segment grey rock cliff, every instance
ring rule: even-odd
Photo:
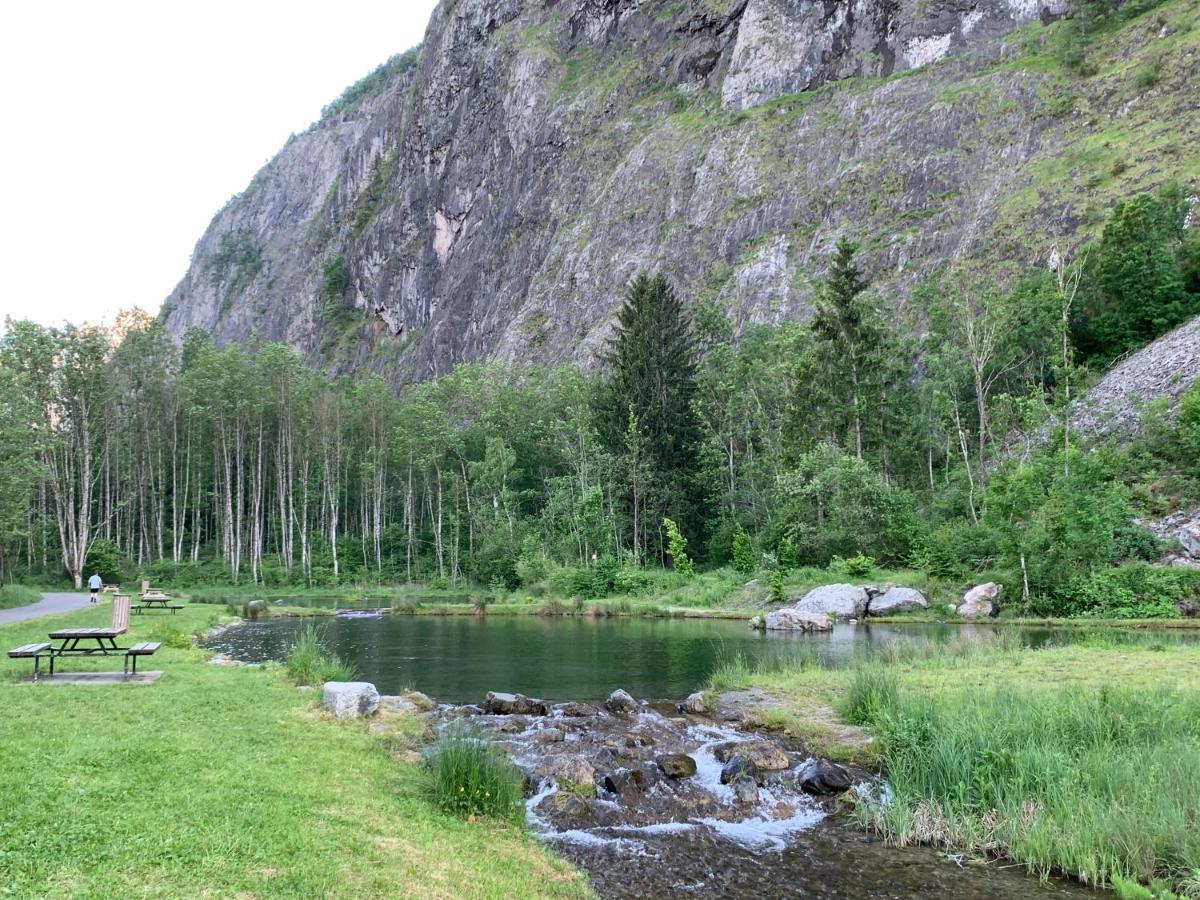
[[[562,0],[445,0],[434,13],[415,66],[395,74],[375,93],[296,136],[211,223],[162,315],[175,337],[198,325],[223,342],[261,338],[288,342],[310,361],[335,371],[381,371],[396,384],[439,374],[466,360],[593,362],[609,332],[624,282],[641,268],[663,268],[686,294],[719,301],[740,324],[804,317],[834,241],[845,233],[863,239],[866,265],[884,302],[901,303],[912,285],[952,259],[975,257],[997,264],[1044,265],[1055,242],[1067,248],[1096,230],[1106,199],[1153,186],[1171,175],[1151,152],[1093,193],[1079,192],[1072,148],[1103,119],[1135,135],[1164,120],[1183,142],[1200,136],[1193,108],[1197,61],[1170,49],[1150,22],[1132,38],[1129,54],[1160,53],[1163,77],[1149,99],[1104,75],[1067,86],[1044,66],[1012,64],[1063,9],[1063,0]],[[325,274],[332,263],[344,263],[344,278]]]

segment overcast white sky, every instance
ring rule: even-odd
[[[436,0],[211,0],[201,4],[142,0],[16,1],[0,10],[0,288],[0,317],[31,318],[46,324],[110,320],[119,309],[137,305],[154,313],[183,274],[197,240],[212,217],[295,132],[303,131],[344,88],[390,56],[420,42]]]

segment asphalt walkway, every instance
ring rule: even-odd
[[[88,607],[90,603],[89,593],[45,593],[39,602],[29,605],[0,611],[0,625],[28,620],[50,615],[75,611]]]

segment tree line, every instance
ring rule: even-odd
[[[283,344],[216,347],[198,330],[173,344],[158,320],[133,312],[108,329],[9,322],[0,345],[0,574],[10,580],[68,576],[76,586],[93,566],[110,578],[133,569],[162,582],[242,582],[301,585],[408,581],[509,586],[543,577],[548,567],[617,569],[674,564],[682,549],[703,565],[753,559],[756,566],[819,565],[858,554],[948,575],[1003,565],[1028,597],[1062,594],[1064,580],[1149,551],[1131,524],[1130,489],[1118,464],[1085,454],[1071,430],[1070,402],[1103,363],[1175,325],[1200,308],[1200,252],[1177,189],[1120,204],[1099,240],[1048,270],[1020,274],[1001,285],[962,266],[929,279],[902,304],[873,292],[851,240],[838,242],[808,323],[736,324],[709,298],[681,299],[662,275],[641,274],[628,285],[600,376],[570,366],[513,370],[474,364],[395,394],[380,377],[337,378],[312,370]],[[1081,539],[1055,510],[1082,491],[1098,504]]]

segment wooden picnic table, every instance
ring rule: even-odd
[[[50,633],[49,638],[62,642],[56,647],[50,649],[50,674],[54,674],[55,658],[65,655],[123,654],[127,649],[117,646],[116,639],[126,632],[126,628],[87,628],[61,629]]]
[[[140,605],[136,605],[131,608],[133,612],[140,614],[143,609],[158,609],[171,612],[173,614],[184,607],[170,603],[171,598],[167,595],[159,593],[160,594],[142,595]]]

